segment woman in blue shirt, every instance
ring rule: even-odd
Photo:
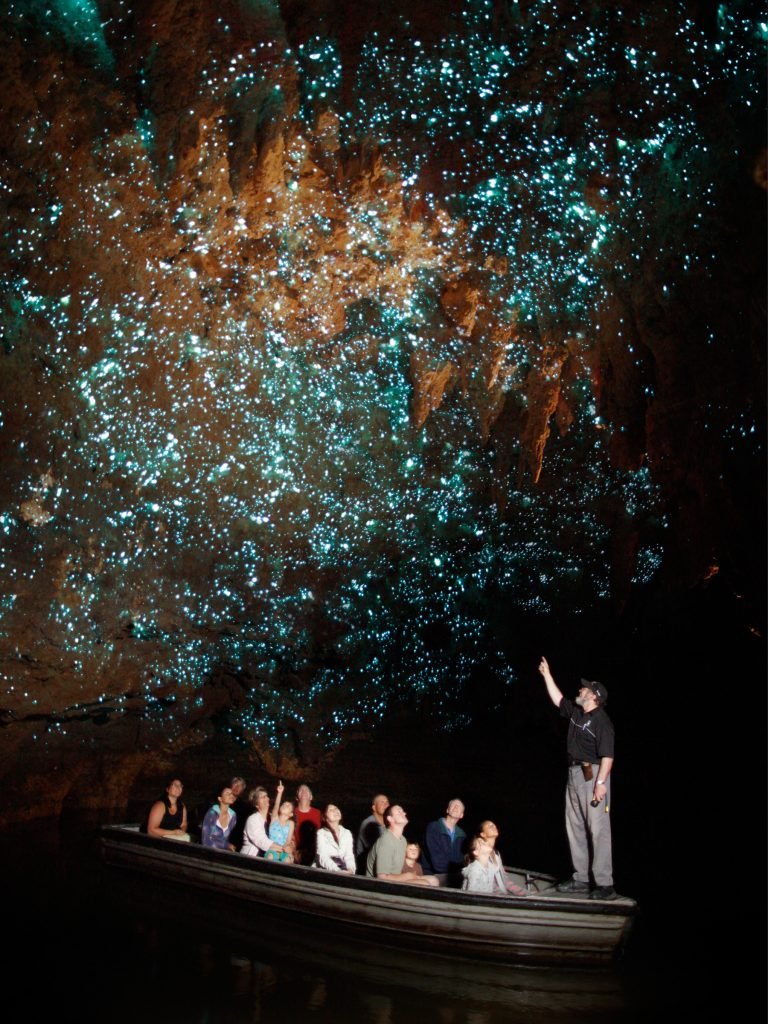
[[[205,815],[202,826],[202,845],[214,849],[235,851],[235,846],[228,841],[236,822],[236,813],[231,809],[236,799],[235,795],[229,786],[224,786],[221,791],[216,802]]]

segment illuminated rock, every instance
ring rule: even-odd
[[[712,33],[672,10],[620,12],[608,3],[562,20],[556,4],[538,3],[505,18],[488,3],[385,7],[367,23],[355,5],[111,3],[15,3],[1,26],[0,115],[3,131],[2,346],[0,350],[0,710],[7,759],[125,755],[197,745],[213,719],[276,766],[314,758],[378,716],[402,693],[456,696],[476,672],[507,675],[503,635],[485,603],[490,592],[504,601],[511,633],[517,612],[573,612],[601,600],[622,608],[634,588],[667,572],[693,585],[733,551],[728,531],[745,516],[737,495],[759,446],[759,318],[733,324],[757,282],[758,204],[764,176],[731,156],[755,125],[744,100],[761,94],[762,39],[759,26],[724,4]],[[719,252],[733,263],[727,299],[718,293]]]

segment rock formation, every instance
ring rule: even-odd
[[[755,484],[764,425],[763,258],[765,191],[761,28],[727,3],[714,24],[698,7],[551,3],[386,4],[364,17],[352,2],[109,0],[12,3],[0,23],[1,199],[3,210],[0,376],[0,780],[23,762],[43,780],[57,764],[54,807],[98,764],[120,765],[125,777],[225,729],[283,768],[318,756],[406,693],[457,692],[476,672],[506,671],[505,638],[488,616],[488,601],[503,602],[511,634],[517,610],[568,613],[597,600],[622,608],[638,585],[692,586],[720,569],[749,590],[753,543],[762,522],[762,492]]]

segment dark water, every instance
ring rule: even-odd
[[[599,971],[516,968],[461,963],[334,940],[321,930],[287,928],[279,922],[256,917],[246,930],[193,897],[148,901],[137,886],[128,891],[104,874],[97,857],[97,830],[83,822],[64,831],[53,821],[7,832],[3,849],[7,937],[12,943],[12,955],[4,965],[17,990],[33,994],[37,1020],[47,1014],[59,1020],[199,1024],[282,1024],[312,1020],[322,1024],[480,1024],[507,1022],[610,1022],[664,1020],[678,1013],[700,1020],[719,1020],[743,1003],[746,993],[762,994],[761,934],[744,941],[762,915],[762,906],[753,899],[702,894],[712,913],[689,916],[695,899],[665,900],[661,916],[652,899],[650,914],[641,913],[625,956],[614,968]]]

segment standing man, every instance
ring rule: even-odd
[[[569,771],[566,795],[566,827],[574,871],[571,878],[558,884],[557,892],[586,895],[591,899],[616,899],[613,883],[610,814],[610,776],[614,760],[614,728],[604,708],[607,698],[607,689],[600,683],[582,679],[578,696],[572,701],[564,697],[554,680],[546,658],[542,657],[539,668],[552,702],[569,721],[567,744]],[[595,887],[590,891],[590,867]]]
[[[444,817],[429,823],[426,828],[425,841],[425,859],[427,866],[440,880],[441,884],[456,884],[460,879],[460,871],[463,865],[464,847],[467,836],[458,824],[465,814],[465,807],[461,799],[453,798],[449,803]]]
[[[366,864],[368,852],[385,830],[384,814],[389,805],[389,798],[383,794],[376,794],[373,799],[371,807],[372,813],[361,824],[357,836],[355,846],[355,855],[359,872],[364,874],[366,870]]]

